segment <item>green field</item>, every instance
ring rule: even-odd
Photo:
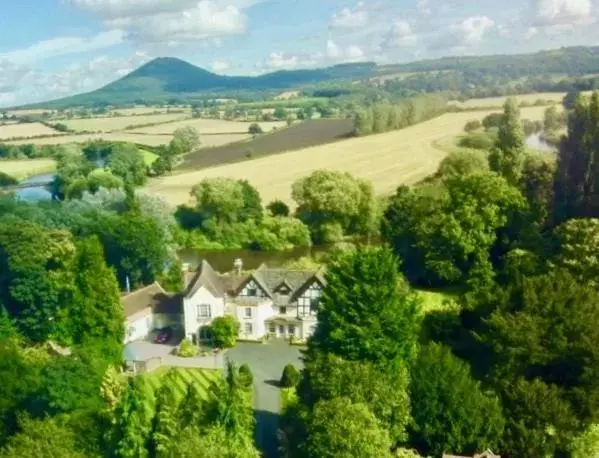
[[[147,166],[151,166],[154,162],[159,156],[153,152],[142,149],[138,149],[142,155]]]
[[[200,388],[204,399],[207,399],[211,382],[221,376],[221,371],[215,370],[188,368],[171,368],[165,367],[151,373],[142,375],[148,382],[148,384],[154,395],[160,387],[166,373],[171,370],[175,372],[175,391],[179,399],[182,399],[186,392],[187,386],[190,382],[197,384]]]

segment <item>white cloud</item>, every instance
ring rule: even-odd
[[[369,18],[368,12],[365,8],[364,2],[359,2],[354,9],[344,8],[339,12],[333,14],[330,27],[342,29],[358,29],[367,25]]]
[[[396,20],[393,24],[385,36],[383,42],[382,47],[385,49],[394,48],[409,47],[415,45],[418,40],[416,35],[413,31],[412,28],[408,22],[401,20]]]
[[[184,42],[204,41],[210,45],[212,39],[241,34],[247,30],[247,17],[244,9],[266,0],[101,0],[68,0],[70,4],[95,14],[110,28],[118,28],[124,30],[127,37],[139,43],[179,45]]]
[[[591,0],[533,0],[533,6],[535,17],[533,23],[534,26],[553,26],[574,25],[588,23],[592,17],[592,4]]]
[[[86,52],[106,48],[123,43],[123,32],[120,30],[110,30],[110,31],[99,33],[89,38],[79,37],[58,37],[38,42],[26,48],[0,53],[0,60],[6,60],[17,63],[25,63],[62,55]]]
[[[432,14],[432,11],[429,0],[418,0],[417,7],[419,13],[426,16]]]
[[[127,74],[148,60],[147,56],[136,54],[129,58],[113,58],[105,56],[100,56],[83,63],[72,64],[54,73],[8,63],[5,61],[0,63],[0,105],[14,105],[58,98],[96,89],[115,80]]]
[[[528,40],[537,35],[538,31],[539,30],[535,27],[529,27],[526,32],[525,35],[525,39]]]
[[[266,63],[266,67],[273,69],[294,68],[298,65],[299,61],[298,56],[294,55],[290,55],[283,53],[272,52],[269,56]]]
[[[429,47],[432,49],[450,49],[456,51],[462,51],[481,42],[485,35],[495,26],[495,22],[486,16],[473,16],[467,18],[460,22],[451,25],[432,42]]]
[[[227,70],[231,68],[231,62],[222,60],[214,60],[210,65],[211,69],[215,72],[222,72]]]
[[[363,51],[359,46],[355,45],[350,45],[346,47],[339,46],[337,43],[330,39],[326,43],[326,55],[330,61],[337,62],[349,62],[361,60],[365,57],[365,53]]]

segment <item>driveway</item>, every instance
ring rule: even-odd
[[[240,343],[226,352],[225,357],[239,365],[248,364],[254,376],[254,395],[256,418],[256,442],[259,448],[263,451],[265,458],[277,457],[277,431],[280,406],[280,391],[278,383],[285,365],[290,363],[301,369],[303,365],[300,356],[299,347],[290,345],[283,341],[272,341],[266,344]]]

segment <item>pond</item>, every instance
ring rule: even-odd
[[[556,152],[556,147],[547,142],[542,138],[541,133],[537,133],[531,135],[526,138],[526,144],[529,148],[534,149],[540,152]]]

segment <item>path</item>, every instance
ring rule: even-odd
[[[275,341],[267,344],[240,343],[234,348],[226,352],[226,357],[239,365],[248,364],[253,373],[255,388],[254,394],[256,423],[256,444],[263,453],[265,458],[277,458],[277,433],[280,405],[280,391],[278,384],[284,366],[290,362],[300,369],[302,365],[299,348],[282,341]]]

